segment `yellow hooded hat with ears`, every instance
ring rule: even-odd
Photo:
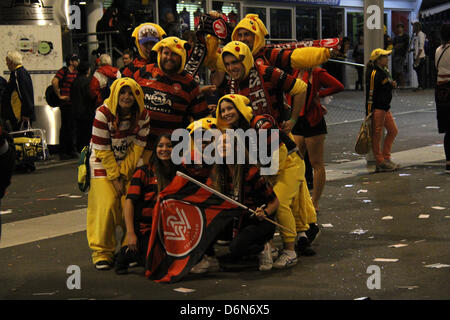
[[[158,52],[158,65],[161,70],[161,65],[160,61],[161,57],[161,52],[164,47],[168,48],[173,52],[177,54],[181,57],[181,64],[179,69],[176,73],[181,73],[184,69],[187,57],[187,51],[189,48],[189,44],[184,40],[180,39],[177,37],[167,37],[159,42],[154,46],[152,50]]]
[[[148,60],[149,58],[146,53],[142,50],[141,45],[146,42],[151,41],[156,43],[163,39],[166,35],[166,32],[159,25],[152,23],[143,23],[134,29],[132,35],[135,39],[135,43],[141,57]]]
[[[265,46],[266,42],[265,39],[269,34],[264,24],[257,14],[247,14],[237,25],[234,29],[231,39],[234,41],[236,41],[238,37],[237,34],[238,29],[242,28],[247,30],[255,34],[255,40],[253,45],[252,54],[256,54],[261,48]]]
[[[248,77],[249,72],[252,67],[254,67],[254,59],[249,47],[242,42],[236,41],[232,41],[225,45],[222,50],[221,57],[218,62],[218,64],[222,70],[224,70],[228,73],[225,68],[223,58],[226,53],[230,53],[243,63],[245,71],[244,79]]]
[[[139,108],[139,113],[143,112],[145,108],[144,101],[144,96],[143,91],[139,84],[132,78],[125,77],[121,78],[115,80],[111,85],[110,90],[110,96],[104,100],[104,104],[106,105],[113,115],[117,116],[117,110],[119,99],[119,95],[120,89],[126,86],[130,87]]]
[[[253,117],[253,111],[250,106],[250,100],[245,96],[237,94],[227,94],[220,99],[217,105],[216,112],[217,125],[220,129],[224,129],[228,127],[224,122],[221,115],[220,108],[221,102],[224,100],[231,100],[234,105],[239,112],[250,125],[251,120]]]
[[[189,130],[191,138],[191,150],[197,149],[195,148],[194,137],[194,133],[196,130],[200,130],[205,131],[212,129],[217,129],[217,119],[215,118],[210,117],[207,117],[200,119],[193,122],[188,125],[187,130]]]

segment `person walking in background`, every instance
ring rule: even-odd
[[[418,84],[418,88],[413,90],[414,91],[421,90],[425,88],[424,83],[424,77],[425,57],[426,57],[424,48],[426,36],[421,30],[421,23],[417,21],[413,23],[413,32],[414,32],[412,41],[413,47],[413,66],[417,76]]]
[[[59,137],[59,150],[60,160],[66,160],[75,158],[79,158],[75,151],[74,138],[74,120],[73,107],[70,98],[70,93],[72,85],[77,76],[77,67],[80,62],[78,55],[74,54],[71,54],[66,57],[66,66],[60,69],[56,74],[52,81],[52,83],[54,90],[61,102],[60,104],[61,120],[61,125]]]
[[[4,119],[9,121],[13,131],[19,131],[23,122],[31,122],[35,120],[34,92],[32,80],[28,72],[22,64],[22,55],[17,51],[8,51],[6,58],[6,63],[11,74],[4,93],[4,98],[2,106],[2,115]]]
[[[12,131],[18,131],[30,125],[35,119],[34,91],[31,76],[22,64],[23,57],[19,51],[7,51],[6,63],[11,74],[4,93],[2,105],[2,116],[5,120],[9,121]],[[15,167],[18,169],[28,172],[35,172],[35,167],[34,162],[27,161]]]
[[[132,67],[133,58],[134,58],[132,50],[128,49],[127,49],[123,51],[122,59],[123,63],[123,67],[119,70],[122,75],[123,73],[123,72],[128,66],[128,68]]]
[[[379,48],[372,51],[366,70],[366,115],[369,109],[373,112],[372,121],[372,150],[376,160],[376,172],[385,171],[393,171],[399,168],[399,165],[391,161],[391,151],[392,145],[398,132],[398,129],[390,109],[390,105],[392,98],[392,89],[397,87],[396,81],[393,81],[387,68],[388,64],[388,57],[391,53],[391,50],[387,51]],[[384,126],[388,130],[383,145],[382,150],[380,146]]]
[[[90,81],[90,67],[88,61],[81,61],[79,65],[77,66],[78,76],[73,82],[70,94],[70,99],[71,99],[74,111],[74,117],[76,124],[75,133],[76,131],[76,151],[80,153],[84,146],[88,146],[91,136],[92,126],[95,113],[95,97],[93,98],[90,93],[89,87]]]
[[[358,42],[354,48],[352,56],[355,62],[360,64],[364,64],[364,38],[362,33],[358,34]],[[355,84],[355,90],[363,90],[363,79],[364,67],[356,67],[358,78]]]
[[[180,38],[182,37],[181,26],[180,21],[177,19],[175,14],[171,12],[167,12],[165,16],[165,22],[162,26],[165,31],[166,31],[168,37],[173,36]]]
[[[92,96],[96,98],[95,104],[97,108],[102,105],[104,100],[109,96],[110,92],[110,87],[113,82],[122,76],[118,68],[112,66],[112,61],[111,57],[107,54],[102,54],[99,58],[99,66],[94,73],[92,78],[90,82],[90,91]]]
[[[445,172],[450,174],[450,48],[450,24],[447,23],[442,25],[440,32],[442,45],[438,47],[435,53],[435,60],[437,72],[437,83],[435,91],[435,98],[437,113],[438,129],[439,133],[444,133],[444,147],[446,159],[446,165]]]
[[[404,33],[404,25],[400,22],[397,26],[397,33],[393,41],[393,50],[392,69],[393,79],[397,82],[399,86],[405,86],[404,72],[405,74],[405,66],[408,49],[409,43],[409,36]]]
[[[115,81],[111,87],[111,93],[102,106],[97,108],[93,125],[91,143],[92,151],[90,159],[91,172],[90,189],[88,195],[87,220],[87,237],[89,246],[92,252],[92,260],[97,270],[107,270],[112,267],[116,241],[115,233],[116,227],[121,227],[125,233],[125,223],[122,210],[126,187],[135,169],[144,149],[150,129],[149,125],[150,117],[149,113],[144,106],[144,95],[140,86],[132,78],[122,78]]]

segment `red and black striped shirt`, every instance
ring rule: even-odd
[[[136,169],[131,180],[126,198],[132,200],[134,205],[134,218],[135,224],[139,223],[152,224],[152,219],[153,211],[157,201],[158,192],[157,179],[156,175],[149,164],[147,164]]]
[[[280,69],[270,66],[260,64],[255,66],[257,72],[262,85],[268,106],[269,114],[279,123],[283,122],[282,115],[285,109],[284,106],[284,93],[289,93],[293,88],[297,79]],[[258,103],[262,98],[261,93],[250,89],[250,85],[255,86],[255,83],[252,83],[250,74],[246,79],[240,82],[230,80],[225,91],[228,93],[236,93],[248,97],[250,100],[254,115],[267,114],[266,110],[261,110]],[[249,71],[251,73],[253,68]]]
[[[76,70],[74,72],[70,72],[69,68],[65,67],[64,67],[59,70],[58,71],[55,76],[60,81],[59,85],[60,89],[60,92],[62,96],[69,96],[70,98],[70,92],[72,84],[75,80],[78,74]],[[63,104],[70,104],[70,102],[63,102]]]
[[[164,133],[172,133],[175,129],[182,128],[186,128],[192,120],[196,120],[205,117],[209,114],[208,106],[204,97],[200,92],[199,84],[189,74],[184,71],[178,74],[172,75],[167,75],[153,63],[140,69],[134,74],[134,78],[144,91],[145,107],[150,110],[150,123],[151,131],[149,137],[149,141],[148,148],[152,148],[156,137]]]

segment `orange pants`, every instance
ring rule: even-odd
[[[375,109],[373,114],[372,121],[372,150],[377,163],[378,165],[385,160],[390,160],[391,156],[391,150],[394,140],[398,133],[398,129],[392,114],[390,111],[386,111],[379,109]],[[383,145],[382,150],[380,144],[382,136],[383,131],[383,127],[385,127],[387,131],[384,141]]]

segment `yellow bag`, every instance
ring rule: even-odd
[[[13,138],[14,143],[16,152],[16,157],[17,161],[22,162],[27,162],[44,161],[49,158],[49,152],[45,137],[44,131],[41,129],[32,129],[28,121],[27,129],[13,132],[10,132],[10,134]],[[24,125],[22,124],[22,130]]]

